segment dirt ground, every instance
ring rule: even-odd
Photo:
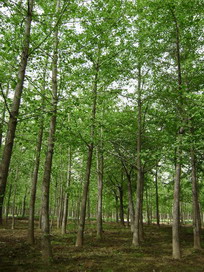
[[[65,235],[61,235],[59,230],[52,230],[52,245],[54,257],[54,261],[52,265],[48,267],[42,263],[41,259],[40,244],[40,231],[36,228],[36,243],[34,247],[27,244],[26,240],[27,230],[27,220],[17,220],[16,229],[11,231],[10,222],[7,227],[0,227],[0,271],[4,272],[11,271],[25,271],[29,272],[34,271],[40,271],[59,272],[72,271],[76,272],[81,271],[87,272],[91,271],[118,272],[132,272],[130,271],[140,272],[204,272],[204,250],[196,251],[192,248],[193,242],[192,227],[181,227],[182,260],[178,261],[172,260],[171,255],[171,227],[164,225],[159,228],[155,225],[145,226],[145,240],[139,248],[135,248],[131,246],[132,236],[129,228],[125,228],[115,223],[104,223],[104,232],[102,242],[96,239],[95,223],[93,222],[86,227],[84,247],[81,249],[74,247],[76,235],[75,229],[73,223],[69,223],[68,233]],[[204,231],[201,236],[204,238]]]

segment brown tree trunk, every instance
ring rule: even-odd
[[[175,171],[174,190],[173,211],[172,235],[172,242],[173,254],[172,254],[174,259],[180,259],[181,257],[180,242],[179,232],[180,218],[180,209],[179,205],[180,199],[180,188],[181,166],[182,152],[181,148],[183,129],[182,127],[179,127],[178,132],[177,139],[178,141],[176,153],[176,167]],[[179,96],[178,94],[179,104],[178,109],[180,121],[183,121],[183,106],[182,81],[181,70],[180,49],[180,38],[178,22],[173,10],[171,10],[173,18],[175,23],[176,41],[176,46],[177,66],[177,70],[178,86]]]
[[[138,112],[137,125],[137,189],[136,198],[135,217],[134,228],[133,235],[133,239],[132,244],[136,246],[139,246],[140,242],[139,235],[140,237],[139,225],[140,227],[140,216],[141,206],[142,186],[142,174],[141,155],[141,144],[142,124],[142,111],[141,92],[141,68],[139,64],[138,71],[138,91],[137,108]]]
[[[175,259],[179,259],[181,258],[180,243],[179,235],[180,221],[180,204],[179,206],[180,198],[180,186],[181,166],[181,162],[180,149],[178,146],[177,155],[177,159],[175,175],[174,186],[174,195],[173,210],[173,214],[172,233],[172,240],[173,254],[173,258]]]
[[[124,218],[124,212],[123,197],[123,190],[122,186],[118,186],[119,195],[120,211],[119,216],[120,214],[120,222],[123,227],[125,225]]]
[[[200,210],[198,196],[197,176],[196,173],[196,158],[194,148],[193,150],[193,146],[191,149],[191,158],[192,176],[192,187],[193,205],[193,224],[194,242],[194,248],[197,249],[201,249],[201,225]]]
[[[90,146],[89,147],[88,156],[86,170],[86,176],[84,184],[82,200],[81,205],[81,209],[79,222],[78,231],[77,235],[76,246],[79,247],[83,246],[83,239],[85,223],[86,212],[86,208],[88,192],[90,179],[90,175],[92,160],[93,148],[93,144]]]
[[[5,101],[2,111],[1,115],[0,130],[0,151],[1,149],[2,143],[3,133],[3,129],[5,120],[6,108],[6,101]],[[8,83],[6,92],[5,96],[5,100],[7,99],[9,90],[9,83]]]
[[[155,187],[156,203],[156,217],[157,225],[159,228],[160,224],[159,209],[159,201],[158,186],[158,170],[156,166],[155,181]]]
[[[23,47],[20,64],[18,72],[17,83],[15,90],[12,107],[11,108],[7,132],[3,154],[0,166],[0,224],[2,224],[2,211],[5,193],[10,162],[12,154],[13,146],[17,124],[17,120],[19,112],[20,105],[22,92],[23,90],[23,86],[25,75],[27,64],[29,50],[30,40],[30,35],[32,16],[33,10],[34,0],[28,0],[28,7],[25,24],[25,29]]]
[[[92,158],[94,146],[95,126],[96,113],[97,99],[97,86],[98,80],[99,66],[99,62],[95,65],[95,75],[94,84],[92,92],[93,98],[92,110],[91,123],[92,121],[90,134],[91,142],[88,146],[88,155],[86,168],[86,172],[84,185],[83,192],[81,207],[79,223],[77,237],[76,242],[76,246],[79,247],[83,246],[83,239],[85,223],[86,213],[87,198],[89,189],[90,177],[91,172]]]
[[[25,194],[23,198],[22,208],[22,212],[21,217],[24,218],[25,217],[26,205],[27,191],[27,186],[26,189]]]
[[[102,143],[102,139],[101,141],[101,145],[99,149],[98,147],[97,154],[97,166],[98,184],[98,194],[97,211],[97,238],[100,239],[102,238],[102,233],[103,229],[102,222],[102,201],[103,183],[103,156]],[[101,132],[101,136],[102,138],[102,134]]]
[[[41,118],[40,125],[37,142],[35,159],[34,168],[32,179],[32,184],[30,196],[29,212],[28,227],[28,241],[30,244],[34,244],[34,225],[35,209],[36,191],[37,186],[38,176],[40,161],[40,156],[42,144],[43,134],[44,127],[44,123],[43,118]]]
[[[5,215],[6,223],[7,225],[9,210],[10,206],[10,202],[12,190],[12,182],[9,187],[9,191],[7,200],[6,211]]]
[[[49,263],[52,261],[52,250],[50,240],[50,235],[49,212],[49,200],[50,182],[51,178],[52,162],[54,149],[55,133],[56,129],[57,113],[58,91],[57,79],[58,71],[57,72],[58,64],[58,26],[54,33],[54,48],[52,66],[52,114],[50,122],[50,126],[48,140],[46,157],[45,162],[43,179],[42,186],[42,221],[41,219],[42,227],[42,257],[44,262]],[[59,11],[60,1],[61,0],[57,0],[56,9],[56,13]]]
[[[125,170],[127,178],[128,192],[128,199],[129,215],[131,227],[131,231],[133,232],[134,228],[134,211],[133,196],[132,189],[131,178],[131,174],[126,171]]]
[[[68,215],[69,193],[69,189],[71,182],[71,173],[72,157],[71,149],[69,146],[68,151],[68,162],[67,177],[67,181],[65,197],[64,202],[63,216],[62,225],[62,234],[64,234],[66,233],[67,219]]]

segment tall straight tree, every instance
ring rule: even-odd
[[[78,231],[77,233],[76,246],[79,247],[83,246],[83,239],[85,223],[86,211],[87,200],[89,187],[91,170],[93,152],[94,146],[95,126],[96,113],[97,103],[97,89],[98,85],[99,69],[99,65],[100,49],[98,53],[98,58],[94,64],[94,66],[93,64],[95,74],[94,79],[92,93],[92,107],[91,118],[90,137],[90,142],[88,146],[88,154],[86,168],[85,180],[84,184],[82,200],[81,205],[80,217]]]
[[[184,128],[180,125],[178,129],[177,139],[176,156],[175,178],[174,181],[174,190],[173,213],[172,236],[173,258],[176,259],[180,259],[181,257],[180,242],[179,232],[180,216],[180,181],[181,177],[182,159],[182,152],[181,147]],[[179,26],[175,12],[172,7],[170,8],[175,26],[176,46],[177,73],[178,95],[179,102],[178,109],[180,124],[182,124],[183,120],[183,105],[182,82],[181,67],[180,44],[180,35]]]
[[[103,229],[102,222],[102,205],[103,189],[103,185],[104,167],[103,148],[103,130],[101,127],[100,138],[100,142],[97,151],[97,169],[98,187],[98,193],[97,212],[97,238],[100,239],[102,238],[102,233]]]
[[[34,223],[35,209],[36,191],[37,187],[38,175],[40,163],[40,157],[42,144],[44,128],[44,118],[42,115],[40,118],[39,124],[39,128],[37,140],[36,151],[34,167],[34,169],[32,177],[32,181],[30,197],[29,215],[28,226],[28,241],[30,244],[34,244]],[[45,85],[47,66],[47,59],[46,62],[43,78],[43,92],[45,89]],[[41,110],[43,111],[44,109],[44,95],[42,98]]]
[[[50,238],[50,234],[49,211],[49,199],[50,183],[51,177],[52,163],[54,148],[55,136],[57,116],[58,91],[58,82],[57,78],[58,74],[58,46],[59,42],[58,33],[58,25],[54,32],[54,44],[52,64],[52,114],[50,122],[49,135],[48,137],[47,150],[45,162],[43,179],[42,186],[42,197],[41,216],[42,238],[42,255],[43,261],[49,263],[52,259],[52,252]],[[59,10],[60,6],[60,0],[56,0],[56,15]]]
[[[6,188],[7,180],[12,153],[16,130],[21,99],[27,64],[29,53],[31,26],[33,12],[34,0],[27,0],[27,11],[25,23],[25,28],[23,44],[20,63],[18,71],[17,82],[15,89],[13,101],[10,113],[7,131],[5,143],[2,158],[0,165],[0,224],[2,224],[2,211],[5,193]]]
[[[137,108],[138,112],[137,121],[137,189],[135,213],[135,220],[133,234],[133,242],[132,240],[133,245],[138,246],[140,243],[140,225],[141,227],[140,221],[141,217],[140,214],[142,211],[141,206],[142,208],[142,167],[141,158],[142,138],[142,111],[141,90],[141,66],[139,63],[138,68],[138,89]]]

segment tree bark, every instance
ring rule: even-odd
[[[155,181],[155,187],[156,203],[156,217],[157,225],[159,228],[160,224],[159,209],[159,201],[158,186],[158,169],[156,165]]]
[[[99,63],[97,60],[97,64],[93,66],[95,66],[95,73],[94,84],[92,92],[93,98],[92,110],[91,119],[91,128],[90,135],[91,141],[89,145],[88,146],[88,155],[86,169],[85,181],[84,184],[83,193],[81,205],[80,217],[76,242],[76,246],[79,247],[83,246],[83,240],[85,223],[86,213],[87,198],[89,189],[90,177],[91,172],[92,158],[94,146],[95,126],[96,113],[97,99],[97,89],[98,79],[99,67]]]
[[[136,198],[135,217],[134,228],[133,235],[133,239],[132,244],[136,246],[139,246],[140,242],[139,236],[139,229],[140,223],[139,225],[140,219],[141,204],[142,186],[142,174],[141,155],[141,145],[142,124],[142,111],[141,92],[141,68],[139,64],[138,71],[138,91],[137,108],[138,112],[137,125],[137,189]]]
[[[23,88],[24,81],[27,64],[29,50],[30,40],[30,36],[32,16],[33,10],[34,0],[28,0],[28,6],[25,24],[25,29],[23,47],[20,64],[18,72],[17,83],[15,90],[14,96],[9,119],[7,132],[3,154],[0,166],[0,224],[2,224],[2,211],[5,193],[6,188],[7,180],[12,153],[16,130],[17,124],[17,120],[19,112],[20,105]]]
[[[62,234],[65,234],[66,232],[67,220],[68,214],[69,198],[69,189],[71,182],[71,172],[72,158],[71,147],[69,147],[68,150],[68,162],[67,177],[67,181],[65,197],[64,202],[63,216],[62,225]]]
[[[103,229],[102,222],[102,201],[103,183],[103,155],[102,142],[102,138],[101,140],[101,145],[99,149],[98,147],[97,154],[97,165],[98,183],[98,194],[97,211],[97,238],[100,239],[102,238],[102,233]],[[102,136],[102,131],[101,133],[101,138]]]
[[[192,188],[193,206],[193,224],[194,242],[194,248],[197,249],[201,249],[201,225],[200,210],[198,196],[198,188],[196,170],[196,158],[194,149],[192,146],[191,151],[191,158],[192,176]]]
[[[122,186],[118,186],[119,195],[119,199],[120,207],[119,205],[120,209],[120,214],[119,212],[120,216],[120,222],[123,227],[125,225],[124,218],[124,212],[123,197],[123,190]]]
[[[1,115],[0,130],[0,151],[2,146],[3,130],[5,120],[6,110],[6,105],[4,102],[4,104]],[[7,99],[9,91],[9,83],[8,83],[5,96],[5,99]]]
[[[181,147],[183,130],[184,129],[180,126],[178,130],[177,140],[176,161],[175,177],[174,184],[174,190],[173,211],[172,236],[173,258],[176,259],[180,259],[181,257],[180,242],[179,232],[180,218],[180,209],[179,205],[180,199],[180,188],[181,166],[182,152]],[[177,68],[177,77],[178,83],[179,97],[178,95],[179,100],[178,109],[180,121],[183,121],[183,104],[182,83],[181,68],[180,47],[180,38],[178,22],[173,10],[171,10],[175,25],[176,39],[176,46]]]
[[[58,26],[54,33],[54,48],[52,66],[52,116],[51,116],[47,150],[45,162],[43,179],[42,186],[42,222],[42,257],[44,262],[49,263],[51,262],[53,257],[52,254],[52,250],[50,240],[50,234],[49,211],[49,199],[50,183],[51,177],[52,163],[54,148],[55,134],[56,128],[57,114],[58,92],[57,76],[58,74],[57,67],[58,69]],[[59,11],[60,1],[61,0],[57,0],[56,9],[56,13]]]
[[[34,169],[32,179],[32,184],[30,196],[29,214],[28,227],[28,241],[30,244],[34,244],[34,225],[35,209],[36,191],[37,186],[38,176],[40,161],[40,156],[42,144],[43,135],[44,127],[44,121],[42,117],[40,121],[40,126],[39,130],[38,135],[36,150],[36,155],[34,165]]]
[[[93,145],[92,143],[89,147],[87,163],[86,170],[86,176],[84,184],[82,200],[81,205],[80,217],[79,222],[78,231],[77,235],[76,246],[79,247],[83,246],[84,230],[85,225],[86,209],[87,200],[89,185],[90,180],[90,176],[92,160],[93,149]]]

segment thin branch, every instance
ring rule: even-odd
[[[9,113],[9,114],[11,118],[12,114],[9,108],[5,94],[4,94],[2,85],[0,82],[0,86],[2,97],[3,97],[6,108]]]

